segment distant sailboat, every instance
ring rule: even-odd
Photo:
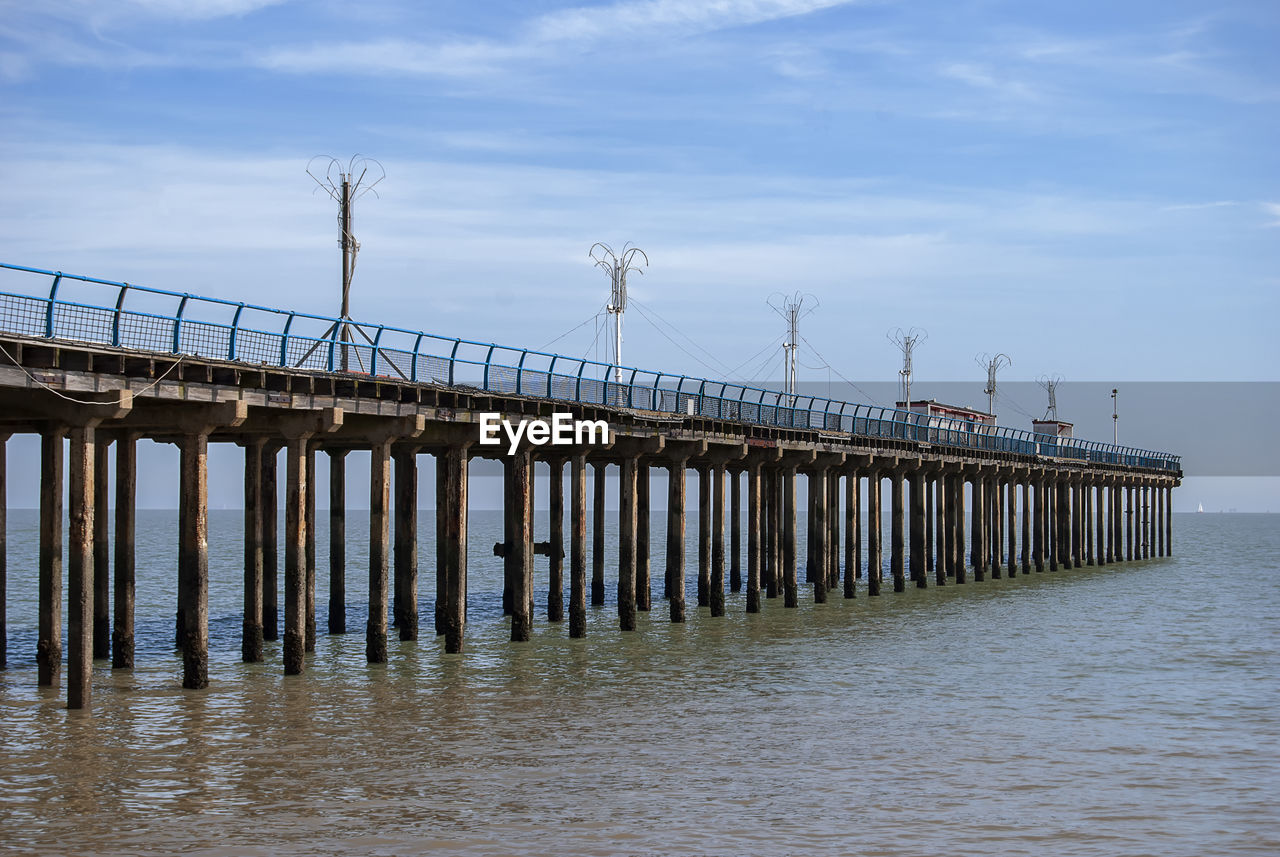
[[[1204,511],[1203,505],[1201,502],[1198,506],[1197,513],[1203,513]]]

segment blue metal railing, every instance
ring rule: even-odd
[[[706,417],[736,422],[850,434],[1171,471],[1180,471],[1180,458],[1171,454],[1071,438],[1059,438],[1006,427],[974,425],[890,408],[860,404],[627,367],[386,326],[355,325],[361,341],[340,341],[338,319],[143,287],[125,283],[1,263],[0,270],[53,278],[48,292],[35,295],[0,290],[0,330],[24,336],[61,339],[268,366],[331,372],[349,371],[395,379],[613,407]],[[69,293],[73,284],[116,289],[110,300],[75,300]]]

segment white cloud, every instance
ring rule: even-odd
[[[397,39],[334,43],[316,43],[306,46],[273,49],[257,56],[256,63],[268,69],[299,73],[331,72],[459,77],[493,73],[510,61],[525,59],[552,59],[562,54],[568,44],[579,48],[615,40],[656,37],[671,38],[809,14],[820,10],[850,4],[856,0],[635,0],[598,7],[579,7],[547,13],[528,21],[520,34],[510,40],[474,39],[433,44]]]
[[[1265,202],[1260,204],[1265,213],[1269,215],[1271,219],[1267,224],[1268,227],[1280,227],[1280,203]]]

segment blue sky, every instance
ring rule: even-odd
[[[377,157],[388,178],[356,208],[355,232],[361,243],[353,315],[454,336],[538,347],[585,321],[554,348],[573,355],[605,353],[593,319],[608,299],[607,282],[586,256],[593,241],[640,244],[653,265],[630,285],[642,310],[626,315],[626,363],[668,370],[777,381],[782,323],[765,303],[774,292],[810,292],[821,304],[802,329],[812,348],[801,360],[858,380],[893,380],[900,358],[885,332],[916,325],[930,334],[915,356],[916,380],[983,380],[973,355],[1001,350],[1013,357],[1009,380],[1057,374],[1070,381],[1278,380],[1274,328],[1280,291],[1280,8],[1274,2],[840,2],[836,0],[626,0],[622,2],[265,2],[261,0],[51,0],[0,5],[0,140],[7,203],[0,211],[0,260],[330,314],[338,307],[335,209],[303,173],[312,155]]]

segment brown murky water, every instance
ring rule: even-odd
[[[144,512],[139,529],[139,668],[129,673],[96,667],[93,715],[66,712],[63,692],[34,687],[34,513],[10,512],[10,670],[0,674],[0,849],[13,852],[167,854],[869,854],[1227,855],[1280,853],[1280,517],[1178,515],[1175,559],[917,591],[783,610],[777,600],[749,618],[738,594],[722,620],[692,610],[687,626],[671,626],[660,598],[634,634],[618,634],[612,605],[591,611],[587,640],[568,641],[566,627],[538,622],[529,644],[511,645],[499,607],[500,567],[482,550],[501,529],[496,514],[473,516],[469,650],[449,657],[429,633],[418,643],[393,643],[387,666],[365,665],[362,633],[321,638],[305,677],[281,676],[279,644],[269,644],[266,665],[239,663],[238,512],[213,514],[211,687],[203,693],[180,690],[180,659],[171,651],[175,514]],[[362,550],[351,546],[349,592],[363,588]],[[429,621],[431,587],[424,579],[422,616]],[[348,627],[362,630],[364,617],[353,606]]]

